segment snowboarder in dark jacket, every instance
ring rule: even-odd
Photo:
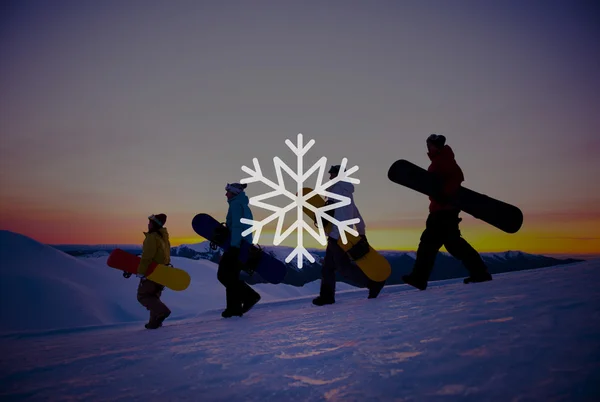
[[[160,327],[165,319],[171,314],[170,310],[160,299],[164,286],[145,277],[149,265],[153,262],[166,265],[170,265],[170,247],[169,234],[167,230],[164,226],[167,218],[165,214],[149,215],[148,232],[144,232],[145,238],[143,245],[141,258],[136,275],[141,279],[137,291],[137,299],[146,309],[150,311],[150,317],[149,322],[144,326],[148,329],[156,329]]]
[[[446,138],[442,135],[431,134],[427,140],[428,156],[432,162],[427,170],[441,178],[443,184],[441,192],[434,197],[430,197],[429,215],[426,222],[426,228],[421,236],[416,258],[412,273],[402,277],[404,282],[421,290],[425,290],[439,249],[444,246],[451,255],[461,261],[470,274],[463,283],[480,282],[492,280],[487,268],[480,255],[461,235],[459,228],[459,223],[462,219],[458,217],[460,210],[451,203],[452,199],[458,191],[464,179],[463,172],[455,160],[455,156],[451,147],[445,144]]]
[[[226,225],[231,233],[231,239],[230,248],[224,252],[219,263],[217,277],[226,289],[226,308],[222,313],[222,317],[227,318],[234,316],[241,316],[252,308],[261,299],[260,295],[245,282],[239,278],[242,266],[239,260],[240,249],[242,238],[242,232],[248,228],[248,225],[240,222],[240,218],[253,219],[252,213],[249,207],[249,200],[244,190],[247,186],[246,184],[235,183],[226,185],[226,196],[228,200],[229,207],[226,219]],[[252,234],[245,235],[245,238],[248,242],[252,243]]]
[[[326,251],[322,268],[322,276],[319,296],[311,302],[318,306],[335,303],[336,271],[359,287],[365,287],[369,289],[368,299],[372,299],[377,297],[384,286],[385,281],[380,282],[376,282],[367,277],[361,269],[354,263],[350,259],[346,252],[342,249],[338,243],[340,235],[337,225],[333,225],[328,237]],[[354,187],[351,183],[340,181],[329,188],[327,191],[350,198],[350,204],[330,211],[338,221],[343,221],[355,218],[359,218],[360,222],[355,225],[358,235],[366,239],[365,231],[366,226],[356,205],[353,197]],[[329,171],[331,180],[339,174],[340,165],[336,165],[331,167]]]

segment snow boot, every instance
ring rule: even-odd
[[[243,313],[241,309],[236,309],[226,308],[221,314],[222,317],[225,318],[229,318],[235,316],[243,317]]]
[[[154,318],[151,318],[148,323],[145,324],[145,328],[148,329],[157,329],[162,326],[158,319]]]
[[[403,274],[402,279],[405,283],[423,291],[426,290],[427,286],[427,281],[422,280],[414,277],[415,276],[409,275],[404,275]]]
[[[169,311],[163,314],[158,317],[157,316],[157,320],[159,324],[159,326],[162,326],[162,323],[171,315],[171,311],[169,309]]]
[[[258,294],[256,294],[253,298],[248,301],[247,301],[242,304],[242,308],[241,310],[242,314],[244,314],[248,312],[251,308],[261,300],[261,296]]]
[[[150,321],[143,326],[146,327],[146,329],[155,329],[160,328],[160,324],[155,320],[150,320]]]
[[[378,282],[370,281],[368,299],[372,299],[377,298],[377,297],[383,288],[385,284],[385,281]]]
[[[492,281],[492,277],[490,273],[486,272],[482,274],[470,276],[464,279],[464,284],[473,283],[479,283],[488,281]]]
[[[164,320],[170,316],[171,312],[172,311],[169,311],[165,313],[150,319],[148,323],[146,325],[145,323],[145,328],[150,329],[156,329],[161,327]]]
[[[319,296],[317,298],[313,299],[312,303],[317,306],[321,306],[329,304],[334,304],[335,302],[335,298],[331,297],[327,297]]]

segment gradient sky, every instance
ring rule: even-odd
[[[189,224],[196,213],[207,212],[224,221],[227,207],[223,185],[246,177],[240,168],[258,158],[265,174],[275,179],[271,158],[277,155],[294,167],[296,159],[283,142],[300,134],[317,142],[305,160],[307,165],[326,155],[329,164],[338,164],[344,156],[359,168],[355,199],[365,219],[372,244],[380,248],[415,249],[427,215],[427,198],[387,180],[387,169],[400,157],[427,167],[425,139],[432,132],[445,134],[466,176],[464,186],[517,205],[525,212],[525,222],[519,234],[506,234],[463,213],[462,234],[481,251],[519,250],[548,253],[600,253],[600,30],[598,5],[590,1],[438,1],[52,1],[3,2],[0,23],[0,227],[27,235],[46,243],[141,243],[149,213],[166,213],[173,243],[201,241]],[[248,195],[259,195],[266,187],[250,184]],[[266,217],[266,211],[254,207],[255,217]]]

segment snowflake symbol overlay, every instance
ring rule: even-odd
[[[360,222],[359,218],[342,221],[337,220],[325,212],[350,205],[352,199],[348,197],[329,192],[328,188],[340,181],[358,184],[361,180],[349,177],[359,169],[358,165],[346,170],[347,158],[342,159],[339,174],[333,179],[323,183],[323,178],[327,164],[327,158],[323,157],[305,172],[303,172],[303,157],[316,142],[312,139],[304,147],[302,134],[298,134],[296,146],[289,139],[284,142],[297,157],[297,171],[295,172],[278,157],[273,158],[274,165],[277,177],[277,184],[263,176],[257,157],[253,158],[254,170],[242,165],[241,169],[251,177],[241,179],[242,184],[260,181],[274,190],[273,191],[250,198],[249,204],[274,212],[262,221],[241,218],[241,222],[252,226],[241,233],[243,237],[255,231],[253,243],[257,245],[263,227],[274,220],[278,220],[275,234],[274,245],[278,245],[283,241],[295,230],[297,235],[297,244],[293,251],[285,258],[287,264],[296,256],[298,268],[302,268],[303,256],[311,262],[315,262],[314,258],[303,245],[303,235],[304,229],[322,245],[326,245],[327,240],[323,224],[323,218],[337,227],[343,243],[347,244],[346,232],[358,237],[358,232],[352,226]],[[316,194],[339,201],[332,204],[317,208],[306,202]],[[304,195],[302,193],[305,181],[318,169],[317,184],[313,190]],[[286,207],[278,207],[262,201],[282,195],[292,200]],[[314,212],[318,225],[318,232],[304,220],[303,208],[307,208]],[[292,211],[295,207],[297,216],[296,221],[282,234],[283,225],[286,213]],[[298,184],[295,193],[286,189],[283,178],[282,169]]]

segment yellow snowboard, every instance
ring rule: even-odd
[[[191,279],[190,275],[185,271],[181,269],[153,262],[149,265],[145,274],[148,279],[165,286],[170,289],[177,291],[183,291],[190,285]],[[118,248],[111,252],[107,260],[107,266],[124,271],[123,276],[127,278],[133,274],[137,274],[137,269],[141,260],[140,257]]]
[[[380,254],[365,241],[361,242],[362,237],[353,235],[346,233],[347,243],[343,245],[341,238],[337,240],[338,245],[349,255],[350,259],[358,265],[368,278],[374,281],[379,282],[386,280],[391,274],[391,266],[388,260]]]
[[[379,282],[386,280],[391,274],[391,266],[388,261],[365,241],[360,241],[364,238],[346,233],[347,240],[347,244],[343,244],[342,239],[338,239],[338,244],[369,278],[374,281]],[[314,207],[319,208],[325,206],[325,200],[317,194],[306,201]],[[314,213],[306,207],[302,209],[316,224],[316,218]],[[332,226],[331,222],[324,220],[325,233],[329,234],[331,230]],[[303,196],[313,190],[310,188],[302,188]]]
[[[309,204],[313,205],[314,207],[319,208],[324,207],[325,203],[324,199],[317,194],[316,194],[308,200],[307,200]],[[303,212],[309,216],[311,220],[315,223],[315,226],[317,226],[316,217],[313,211],[305,207],[304,206]],[[325,233],[329,234],[331,230],[331,222],[325,220],[323,221]],[[302,188],[303,196],[313,190],[310,188]]]
[[[181,269],[160,264],[159,263],[149,276],[147,278],[157,283],[162,284],[175,291],[182,291],[188,288],[192,279],[189,274]]]

